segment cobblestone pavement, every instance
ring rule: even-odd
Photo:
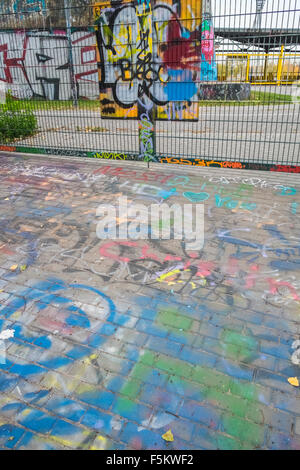
[[[300,449],[300,425],[299,388],[287,382],[290,377],[300,377],[300,309],[300,239],[299,235],[300,181],[298,175],[205,168],[191,170],[178,166],[137,164],[0,154],[0,322],[2,357],[0,365],[0,448],[8,449]],[[205,205],[205,246],[198,252],[188,252],[184,243],[176,240],[142,240],[126,242],[98,239],[96,235],[96,209],[101,202],[116,203],[118,195],[126,195],[129,200],[148,205],[155,202],[178,203],[200,202]],[[170,429],[175,439],[168,443],[161,436]]]

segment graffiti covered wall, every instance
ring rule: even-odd
[[[214,32],[212,16],[211,7],[211,1],[203,1],[203,14],[201,32],[201,81],[217,81],[217,68],[215,52],[214,41]]]
[[[24,17],[26,15],[31,15],[36,13],[40,13],[43,15],[47,15],[47,9],[46,0],[2,0],[0,8],[0,14],[4,15],[8,15],[19,14]]]
[[[0,81],[5,82],[12,95],[19,99],[30,98],[41,98],[53,100],[68,100],[71,96],[71,86],[69,68],[67,38],[65,30],[57,29],[51,32],[43,31],[26,31],[4,32],[0,33]],[[72,44],[75,78],[78,96],[83,98],[94,99],[98,98],[98,79],[96,58],[95,33],[86,29],[72,32]]]
[[[85,2],[71,1],[72,43],[73,66],[78,97],[97,100],[99,81],[102,118],[138,118],[139,100],[145,99],[155,105],[156,119],[179,120],[196,120],[198,115],[198,103],[199,81],[204,80],[215,80],[214,41],[211,17],[206,12],[202,19],[202,2],[192,0],[179,0],[148,1],[140,0],[136,2],[103,2],[94,6],[94,18],[88,27],[75,29],[73,25],[78,23],[76,15]],[[18,29],[0,32],[0,81],[6,82],[13,95],[18,98],[38,98],[65,100],[71,99],[71,87],[69,55],[64,13],[61,2],[57,6],[57,13],[49,23],[53,26],[42,30],[34,29],[34,17],[38,26],[41,17],[46,21],[52,13],[50,1],[42,0],[38,2],[16,0],[15,2],[4,2],[0,7],[0,23],[3,18],[17,17],[25,28],[29,18],[32,29]],[[96,32],[93,26],[95,18]]]
[[[156,107],[156,119],[180,120],[197,119],[198,115],[197,92],[202,73],[205,80],[215,80],[213,55],[214,47],[212,22],[207,20],[202,25],[202,1],[179,0],[149,1],[139,0],[136,4],[125,1],[114,2],[116,7],[109,2],[96,3],[94,10],[100,66],[99,75],[102,117],[112,118],[138,118],[138,101],[145,95]],[[204,46],[201,46],[201,34],[205,39]],[[207,27],[209,38],[205,38]],[[203,57],[204,65],[200,65]]]
[[[65,27],[65,19],[64,0],[1,0],[0,5],[0,28],[28,28],[28,29],[60,27],[61,28]],[[92,25],[92,11],[90,0],[67,0],[71,10],[72,27]]]

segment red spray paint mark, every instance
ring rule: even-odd
[[[182,259],[181,257],[177,257],[172,255],[166,255],[166,258],[165,256],[164,261],[181,261]]]
[[[198,270],[196,275],[201,277],[205,277],[210,275],[214,268],[214,263],[209,261],[203,261],[198,264]]]
[[[156,255],[152,253],[148,253],[148,250],[151,248],[147,245],[146,245],[142,247],[142,259],[148,258],[153,259],[157,261],[159,261],[159,259]]]
[[[174,13],[169,21],[167,29],[167,47],[163,54],[163,60],[165,67],[172,69],[179,69],[200,70],[199,62],[200,58],[201,47],[194,46],[194,37],[193,33],[189,39],[182,37],[182,32],[179,20]]]
[[[137,242],[123,241],[122,242],[116,241],[111,241],[113,242],[108,242],[104,244],[104,245],[100,247],[100,255],[118,261],[126,262],[130,262],[129,258],[122,257],[108,251],[111,247],[116,246],[122,245],[124,246],[135,247],[137,246]]]
[[[298,295],[296,290],[289,282],[285,281],[277,281],[271,278],[268,278],[267,280],[269,284],[271,293],[274,294],[278,293],[278,287],[283,286],[288,287],[294,299],[295,300],[300,301],[300,297]]]

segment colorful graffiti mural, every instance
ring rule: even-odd
[[[46,11],[47,7],[46,0],[2,0],[0,8],[0,13],[6,15],[16,13],[14,14],[18,14],[20,19],[24,19],[24,15],[28,15],[36,13],[40,13],[44,16],[46,15]]]
[[[168,0],[164,2],[137,2],[136,6],[127,2],[119,2],[113,6],[109,2],[97,3],[94,8],[95,19],[97,28],[97,40],[100,56],[99,80],[101,93],[102,117],[129,118],[138,118],[138,100],[145,96],[156,106],[155,118],[171,120],[198,120],[197,90],[200,79],[202,10],[202,3],[189,0],[175,1]],[[211,38],[208,43],[214,47],[214,42]],[[205,60],[211,61],[205,53]],[[212,28],[209,36],[213,36]]]
[[[211,19],[207,19],[206,12],[202,22],[201,2],[189,0],[175,1],[167,0],[163,2],[137,2],[136,6],[127,2],[119,2],[112,8],[109,2],[98,3],[94,8],[97,28],[97,39],[100,56],[100,66],[99,77],[101,89],[102,115],[108,117],[137,117],[137,103],[144,93],[157,107],[157,119],[197,119],[197,91],[200,80],[216,80],[214,73],[214,37]],[[42,97],[48,99],[69,99],[71,95],[69,69],[70,69],[67,39],[65,29],[59,29],[52,32],[42,31],[12,32],[0,33],[0,80],[9,83],[13,96],[20,98]],[[79,97],[95,99],[97,78],[96,37],[92,30],[72,31],[72,44],[75,80]],[[16,2],[9,7],[15,12],[46,12],[46,0],[39,2]]]
[[[216,81],[218,77],[214,43],[214,31],[213,26],[212,15],[210,9],[210,2],[204,1],[204,8],[202,24],[201,35],[201,72],[200,77],[201,81]]]
[[[87,0],[1,0],[0,5],[0,24],[1,28],[5,29],[9,28],[10,30],[26,28],[28,30],[37,29],[41,30],[50,25],[55,25],[55,28],[64,28],[66,25],[66,20],[64,7],[69,5],[71,10],[71,15],[72,27],[84,26],[92,24],[92,10],[90,6],[91,2]]]
[[[41,98],[51,100],[67,100],[71,98],[70,67],[66,30],[54,30],[53,32],[41,31],[30,31],[0,32],[0,81],[7,83],[6,87],[14,97],[21,99]],[[74,76],[77,89],[77,96],[83,98],[94,99],[98,97],[98,76],[96,52],[95,35],[93,31],[86,30],[72,31],[72,41],[74,68]]]

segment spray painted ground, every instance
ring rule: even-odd
[[[202,168],[190,170],[155,164],[148,170],[144,164],[107,162],[9,155],[0,157],[0,328],[5,359],[0,365],[0,448],[8,449],[300,449],[300,425],[299,388],[288,382],[291,377],[300,379],[300,296],[299,177],[288,175]],[[205,206],[205,246],[198,252],[188,252],[184,243],[176,240],[143,240],[122,242],[98,239],[96,235],[96,208],[103,202],[116,203],[118,195],[126,195],[128,200],[148,205],[154,202],[180,203],[203,202]],[[171,429],[174,441],[167,442],[161,437]]]

